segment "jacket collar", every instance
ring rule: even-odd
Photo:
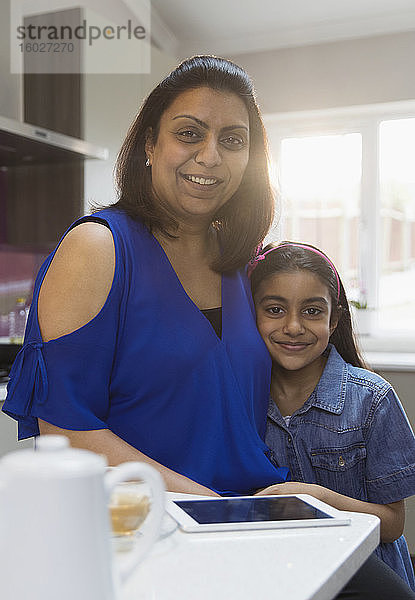
[[[327,348],[328,354],[327,362],[322,375],[314,391],[307,402],[314,406],[335,414],[339,414],[343,411],[346,393],[347,369],[347,364],[342,358],[332,344],[329,344]]]

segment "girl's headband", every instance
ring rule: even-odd
[[[340,280],[336,269],[334,265],[330,259],[322,252],[310,246],[298,243],[284,242],[275,247],[272,248],[261,254],[260,251],[262,247],[258,247],[256,256],[249,262],[247,270],[247,274],[249,278],[250,278],[253,271],[257,266],[259,262],[265,259],[267,255],[275,250],[288,246],[301,248],[312,252],[323,258],[330,266],[336,278],[337,286],[337,302],[339,302],[340,294]]]

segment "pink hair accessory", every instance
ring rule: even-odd
[[[253,259],[248,263],[247,272],[247,276],[250,278],[253,271],[256,267],[260,261],[264,260],[268,254],[278,249],[289,246],[302,248],[303,249],[308,250],[320,256],[328,263],[332,270],[335,275],[337,284],[337,302],[339,302],[340,294],[340,280],[336,269],[334,265],[330,259],[322,252],[314,248],[304,244],[298,243],[287,242],[279,244],[277,247],[272,248],[261,254],[260,251],[262,246],[258,246],[257,253]]]
[[[253,258],[248,262],[247,266],[247,270],[246,272],[249,279],[250,277],[252,272],[255,268],[256,267],[258,262],[262,260],[264,260],[265,256],[268,252],[261,254],[262,249],[264,244],[260,243],[255,249],[255,254]]]

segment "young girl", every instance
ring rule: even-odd
[[[272,357],[271,397],[269,406],[266,439],[274,464],[289,466],[292,481],[267,488],[259,493],[266,494],[307,493],[341,510],[376,514],[381,519],[381,543],[375,552],[415,590],[414,574],[406,542],[402,534],[405,516],[404,498],[415,494],[415,438],[400,402],[390,384],[376,374],[365,369],[355,344],[347,298],[337,271],[330,259],[315,247],[300,243],[284,242],[276,246],[270,245],[252,261],[249,269],[257,317],[257,326]]]

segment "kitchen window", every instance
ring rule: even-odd
[[[384,328],[404,330],[408,328],[415,331],[415,165],[415,118],[384,120],[379,127],[380,173],[380,211],[381,243],[379,286],[379,303],[381,322]]]
[[[271,171],[279,193],[278,221],[269,239],[286,239],[308,242],[321,248],[331,257],[339,269],[349,297],[372,310],[374,316],[371,332],[372,336],[406,338],[412,340],[415,347],[415,213],[415,102],[398,103],[340,109],[271,115],[265,117],[272,155]]]

